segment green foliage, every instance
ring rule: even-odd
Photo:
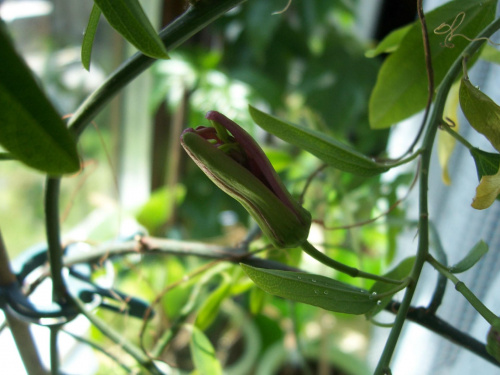
[[[267,131],[290,143],[310,152],[328,164],[347,172],[349,172],[363,176],[370,176],[378,174],[388,170],[389,166],[380,165],[353,149],[322,133],[309,129],[288,123],[266,114],[251,106],[250,107],[250,112],[255,122]]]
[[[432,264],[441,274],[430,306],[438,308],[448,278],[491,325],[496,317],[453,274],[471,269],[488,250],[488,244],[480,240],[462,261],[449,268],[429,256],[428,175],[436,130],[443,120],[443,100],[460,71],[457,63],[465,52],[471,64],[479,57],[478,45],[500,27],[498,19],[482,36],[477,34],[494,19],[495,0],[454,0],[426,15],[437,94],[429,123],[423,126],[424,137],[407,160],[419,159],[419,166],[406,173],[394,168],[386,179],[377,177],[408,160],[384,161],[388,131],[371,132],[370,128],[386,128],[424,108],[427,97],[427,84],[420,21],[399,28],[370,51],[356,36],[356,10],[349,1],[294,0],[287,12],[277,15],[280,5],[266,0],[252,0],[234,9],[181,50],[171,54],[172,60],[160,62],[153,67],[154,87],[148,109],[164,108],[190,128],[206,124],[205,111],[222,111],[242,124],[243,141],[233,130],[211,137],[187,132],[181,137],[187,152],[218,187],[204,177],[195,165],[180,159],[175,188],[165,187],[154,192],[135,217],[150,234],[168,235],[168,240],[144,237],[91,249],[87,264],[113,266],[113,285],[128,294],[153,301],[154,317],[148,321],[127,316],[126,300],[117,299],[110,312],[101,307],[87,316],[100,331],[92,327],[91,338],[117,350],[123,349],[146,371],[159,374],[156,358],[197,374],[220,374],[275,373],[293,363],[307,373],[306,364],[329,365],[345,373],[371,374],[360,357],[345,353],[337,330],[350,329],[367,336],[368,320],[353,315],[373,316],[389,305],[397,291],[405,293],[375,374],[388,372],[391,358],[425,262]],[[18,160],[51,175],[78,171],[79,163],[74,140],[2,30],[0,36],[0,106],[0,142],[8,152],[0,153],[0,160]],[[101,10],[110,25],[148,57],[168,58],[166,50],[137,0],[121,1],[95,0],[80,53],[84,67],[88,69]],[[190,9],[161,33],[168,46],[177,46],[232,7],[244,2],[237,0],[190,1]],[[143,56],[124,63],[77,111],[71,123],[89,121],[119,89],[145,69],[152,60]],[[470,123],[497,147],[498,106],[465,79],[462,83],[462,107]],[[411,189],[412,181],[420,183],[417,255],[406,258],[387,273],[386,266],[397,256],[398,233],[408,226],[401,191]],[[299,199],[297,206],[276,193],[259,164],[260,147],[239,160],[218,146],[242,147],[246,144],[261,144],[280,177],[273,173],[273,181]],[[458,136],[474,157],[479,178],[498,174],[500,155],[476,149]],[[51,235],[51,257],[59,248],[57,203],[47,207],[47,228]],[[498,326],[488,334],[487,350],[498,359]],[[430,307],[420,323],[440,319]],[[116,236],[108,222],[99,229],[107,238]],[[96,270],[92,278],[97,284],[109,274]],[[254,230],[246,208],[263,231]],[[494,61],[496,54],[485,49],[482,56]],[[382,65],[380,60],[368,58],[391,53]],[[52,200],[58,192],[48,191],[47,197]],[[106,323],[98,324],[91,318],[97,316]],[[266,113],[277,113],[286,122]],[[303,206],[299,219],[293,214]],[[58,373],[56,362],[51,372]]]
[[[0,50],[2,54],[0,61],[0,112],[0,144],[11,153],[13,157],[31,167],[52,175],[59,175],[77,172],[81,168],[73,136],[69,133],[63,121],[35,80],[31,72],[20,56],[16,52],[4,27],[0,22]]]
[[[243,269],[246,273],[257,285],[268,293],[289,299],[294,301],[306,303],[332,311],[353,314],[363,314],[373,309],[376,305],[376,301],[367,291],[356,288],[349,285],[323,276],[304,273],[263,269],[242,265]]]
[[[475,163],[479,181],[483,176],[493,175],[497,173],[499,169],[500,163],[500,154],[496,153],[492,153],[486,152],[477,148],[472,148],[468,151],[470,151]]]
[[[190,349],[196,369],[198,374],[207,374],[222,375],[222,369],[220,363],[216,358],[215,351],[210,341],[200,329],[195,326],[190,327],[191,332]]]
[[[471,268],[487,253],[489,248],[487,244],[482,240],[481,240],[473,247],[463,259],[456,264],[450,267],[449,271],[453,273],[461,273],[466,271]]]
[[[460,105],[464,114],[473,128],[486,137],[497,151],[500,151],[500,107],[485,94],[480,91],[479,88],[473,86],[468,77],[464,77],[461,82],[459,94]]]
[[[92,8],[87,27],[85,31],[84,36],[82,43],[81,54],[82,65],[86,70],[90,70],[90,65],[92,48],[94,41],[95,35],[101,14],[100,9],[95,3]]]
[[[416,113],[424,108],[428,97],[427,78],[424,53],[420,22],[415,22],[412,27],[405,35],[396,51],[387,58],[379,72],[376,85],[372,93],[369,106],[371,127],[375,129],[386,128]],[[449,2],[425,15],[428,26],[435,85],[438,86],[452,64],[460,55],[468,43],[467,39],[456,37],[453,41],[453,48],[448,48],[442,44],[447,43],[445,37],[432,31],[443,24],[452,24],[460,12],[465,12],[466,16],[460,26],[459,33],[473,39],[486,25],[492,21],[496,2],[492,0],[461,0]]]
[[[395,286],[378,281],[370,288],[370,293],[378,295],[383,294],[388,294],[383,298],[382,298],[375,309],[367,314],[370,317],[375,315],[384,309],[390,302],[392,298],[395,293],[391,294],[391,290],[393,290]],[[391,270],[383,276],[397,280],[403,280],[408,277],[409,277],[415,262],[415,257],[408,257],[403,260]]]
[[[118,2],[110,0],[94,0],[97,5],[112,27],[115,29],[126,39],[143,53],[148,56],[159,59],[166,59],[168,56],[165,46],[151,24],[143,10],[138,0],[123,0]],[[90,54],[90,50],[87,45],[85,54]],[[95,26],[91,25],[91,29]]]

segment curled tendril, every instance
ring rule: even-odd
[[[439,35],[446,35],[444,40],[445,41],[439,44],[443,47],[452,48],[456,46],[452,43],[452,39],[459,36],[469,41],[469,42],[481,40],[485,40],[494,45],[500,45],[500,44],[494,42],[490,39],[485,37],[472,39],[463,34],[457,34],[455,33],[461,25],[465,19],[466,13],[462,11],[457,14],[451,25],[443,23],[434,29],[434,34]]]

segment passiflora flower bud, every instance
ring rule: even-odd
[[[192,159],[215,184],[225,192],[242,204],[259,225],[263,232],[275,246],[285,248],[298,246],[307,240],[311,222],[311,214],[294,200],[284,186],[262,149],[248,133],[234,122],[216,111],[209,111],[206,117],[214,127],[205,127],[201,126],[195,129],[186,129],[181,136],[181,144]]]

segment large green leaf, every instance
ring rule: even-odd
[[[61,118],[35,80],[30,70],[15,50],[2,24],[0,23],[0,138],[0,144],[16,158],[29,166],[53,175],[77,172],[80,165],[74,138],[70,134]]]
[[[168,58],[166,48],[147,17],[138,0],[94,0],[112,27],[116,30],[127,40],[146,55],[154,58],[163,59]]]
[[[405,119],[423,109],[426,103],[428,94],[428,84],[420,22],[416,22],[401,41],[398,49],[387,58],[379,72],[376,85],[370,99],[369,108],[370,126],[376,129],[385,128]],[[465,12],[465,17],[454,34],[464,34],[469,38],[473,38],[492,21],[495,13],[496,1],[492,0],[454,0],[430,12],[426,16],[435,82],[435,87],[439,85],[451,65],[460,55],[469,42],[464,37],[456,36],[452,41],[454,46],[450,48],[444,46],[445,36],[436,34],[432,31],[444,23],[451,25],[460,12]]]
[[[460,105],[464,114],[472,127],[477,131],[485,136],[491,143],[497,151],[500,151],[500,107],[478,88],[473,86],[468,77],[464,77],[461,82],[459,94]]]
[[[327,310],[343,313],[352,314],[363,314],[368,312],[375,308],[377,304],[370,293],[365,290],[359,289],[347,284],[319,275],[304,273],[257,268],[242,264],[242,268],[254,283],[268,293],[295,301],[317,306]]]
[[[295,145],[311,153],[326,163],[344,171],[367,177],[379,174],[388,170],[390,166],[379,164],[350,147],[334,139],[323,133],[297,125],[285,122],[277,118],[267,114],[249,105],[249,112],[255,122],[265,130],[287,142]]]

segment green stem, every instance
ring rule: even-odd
[[[74,334],[68,331],[63,330],[63,332],[78,341],[89,346],[95,350],[106,356],[113,361],[124,370],[127,374],[133,373],[132,369],[125,364],[121,362],[123,361],[118,357],[110,353],[101,346],[83,337]]]
[[[444,266],[429,254],[428,253],[427,260],[434,268],[451,281],[452,281],[455,286],[456,290],[463,295],[476,310],[490,325],[500,328],[500,319],[480,301],[470,289]]]
[[[116,331],[108,324],[103,321],[95,315],[87,311],[84,304],[79,300],[75,298],[73,301],[78,308],[81,314],[82,314],[98,329],[108,338],[117,344],[126,352],[132,356],[138,363],[152,374],[161,375],[161,371],[159,371],[151,359],[147,356],[137,347],[131,343],[120,333]]]
[[[451,129],[451,127],[447,124],[442,124],[441,128],[444,130],[453,137],[459,142],[464,145],[467,149],[471,150],[474,149],[474,146],[472,145],[464,138],[457,132]]]
[[[66,296],[66,290],[62,275],[63,259],[62,261],[63,252],[61,246],[59,222],[59,197],[60,179],[56,178],[48,177],[46,182],[45,205],[45,221],[48,249],[48,258],[50,266],[51,277],[52,281],[53,301],[58,302],[63,302]]]
[[[402,281],[388,278],[381,276],[376,275],[365,272],[353,267],[348,266],[332,259],[323,253],[316,249],[313,245],[306,241],[301,246],[304,251],[309,255],[321,263],[326,265],[340,272],[347,274],[352,277],[359,277],[383,282],[398,285],[402,284]]]
[[[58,343],[57,342],[60,326],[54,326],[50,327],[50,358],[51,374],[54,375],[59,375],[59,370],[60,366],[59,357]]]
[[[109,101],[129,83],[153,64],[156,60],[146,56],[141,53],[137,53],[125,62],[113,73],[108,78],[102,85],[83,102],[70,119],[68,125],[75,135],[79,136],[85,128]],[[160,32],[160,36],[169,51],[173,50],[199,31],[237,5],[238,5],[246,0],[213,0],[211,1],[200,1],[194,6],[192,6],[184,13]]]
[[[446,100],[447,95],[455,79],[460,72],[462,63],[462,56],[461,56],[454,61],[441,83],[435,99],[434,108],[431,118],[427,127],[426,134],[423,141],[421,167],[420,171],[419,202],[419,240],[416,259],[411,275],[413,282],[407,288],[394,323],[374,374],[382,375],[381,374],[387,373],[391,359],[408,312],[421,271],[427,257],[429,241],[428,201],[427,197],[429,168],[432,151],[432,147],[438,127],[442,121],[444,105]],[[500,17],[486,27],[478,36],[477,38],[466,47],[462,55],[471,56],[477,51],[484,42],[483,38],[489,37],[500,28]]]
[[[392,289],[386,292],[382,293],[376,295],[375,299],[377,300],[381,300],[387,297],[391,297],[392,296],[398,292],[404,289],[410,285],[412,281],[412,279],[407,277],[401,281],[400,285],[398,285]]]

